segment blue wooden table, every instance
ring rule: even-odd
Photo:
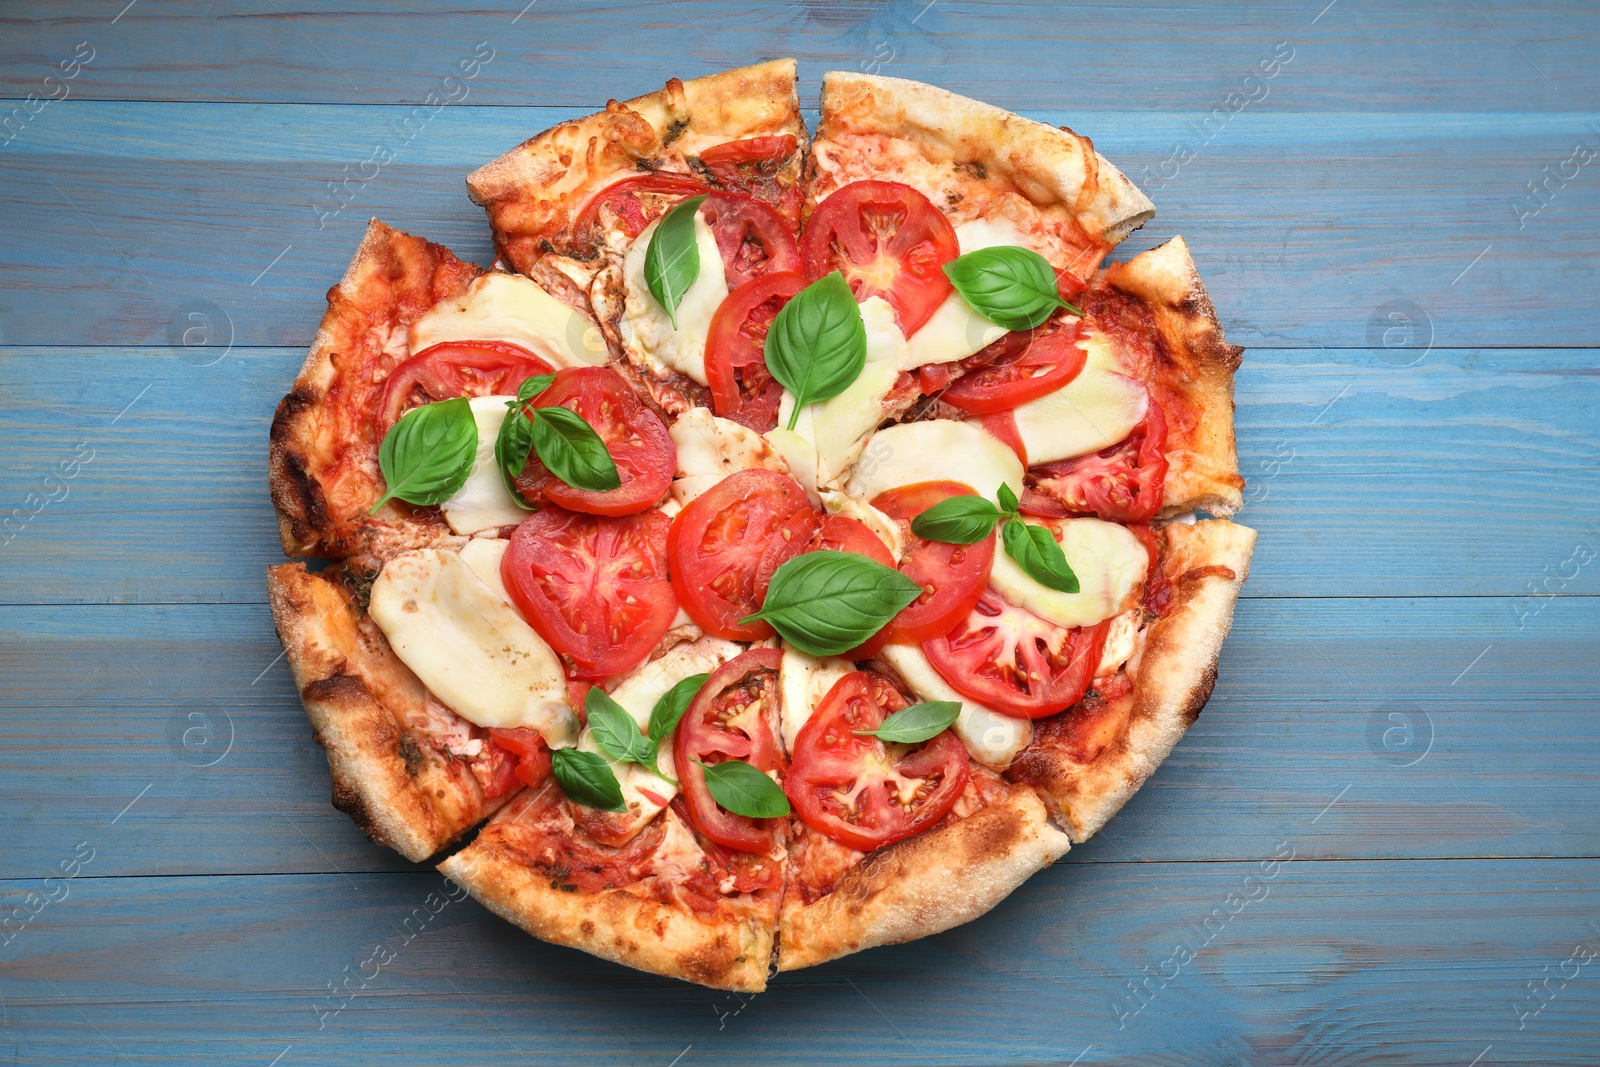
[[[477,4],[102,0],[0,9],[0,436],[0,803],[0,1059],[10,1063],[843,1064],[1600,1064],[1600,613],[1600,310],[1600,10],[1592,3],[1340,0],[1253,4],[803,0],[799,3]],[[797,55],[808,103],[827,68],[923,79],[1087,134],[1155,199],[1160,213],[1119,255],[1185,234],[1245,362],[1238,378],[1238,445],[1260,546],[1211,704],[1166,765],[1108,828],[980,921],[934,938],[782,977],[754,1001],[642,975],[527,939],[468,900],[428,911],[441,877],[373,846],[337,811],[264,606],[263,567],[281,558],[265,483],[266,427],[368,215],[490,260],[486,223],[464,196],[463,174],[535,131],[680,76]],[[494,57],[467,83],[443,82],[484,41]],[[393,162],[360,168],[380,144]]]

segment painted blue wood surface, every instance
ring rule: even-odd
[[[36,494],[58,495],[0,545],[0,914],[32,915],[0,935],[0,1057],[18,1063],[526,1063],[1589,1064],[1600,1054],[1600,819],[1600,628],[1594,558],[1600,546],[1600,162],[1562,170],[1577,144],[1600,145],[1600,8],[1586,4],[1312,2],[1301,4],[740,3],[431,5],[106,2],[0,13],[0,94],[19,102],[84,41],[94,54],[69,87],[0,145],[0,515]],[[261,568],[279,558],[264,482],[264,428],[369,213],[488,261],[488,234],[460,184],[465,172],[535,130],[661,83],[773,55],[799,55],[807,105],[824,69],[865,69],[925,80],[1077,128],[1151,192],[1162,213],[1125,250],[1188,236],[1232,340],[1251,346],[1238,382],[1240,459],[1261,544],[1211,704],[1169,761],[1106,830],[977,924],[788,977],[752,1002],[631,973],[521,936],[471,903],[452,904],[404,944],[406,919],[441,879],[368,843],[336,810],[262,605]],[[484,39],[497,56],[345,209],[319,227],[315,200]],[[1194,127],[1282,42],[1294,59],[1203,146]],[[336,1015],[328,992],[386,939],[401,955]],[[94,856],[66,886],[42,880],[81,846]],[[1245,880],[1288,848],[1296,858],[1265,882]],[[1200,149],[1176,174],[1162,166],[1180,142]],[[621,61],[597,24],[628,33]],[[72,479],[44,480],[87,452]]]

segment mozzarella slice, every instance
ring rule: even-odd
[[[712,637],[705,637],[691,643],[677,646],[624,678],[610,695],[630,714],[641,730],[646,728],[655,703],[678,682],[695,674],[710,673],[743,650],[739,644]],[[607,760],[619,783],[631,822],[623,832],[623,840],[630,840],[652,819],[661,812],[679,791],[678,787],[637,764]],[[671,735],[658,748],[658,768],[668,778],[677,779]],[[604,756],[587,727],[580,736],[576,747]]]
[[[728,293],[723,264],[716,240],[700,211],[694,217],[695,239],[700,261],[698,274],[683,296],[676,311],[676,327],[664,307],[651,294],[644,272],[645,257],[658,223],[653,221],[639,236],[625,256],[623,265],[624,309],[617,329],[625,347],[643,358],[653,370],[669,369],[686,375],[703,386],[708,384],[705,368],[705,350],[712,316]]]
[[[1138,648],[1141,635],[1142,610],[1133,608],[1115,617],[1110,625],[1101,661],[1096,671],[1096,678],[1114,674],[1132,660]]]
[[[859,500],[869,501],[886,490],[927,481],[951,480],[967,485],[992,502],[1001,483],[1008,484],[1020,498],[1024,487],[1022,464],[1011,449],[973,422],[949,420],[928,420],[891,426],[875,433],[852,471],[845,491]]]
[[[828,489],[820,494],[822,506],[827,513],[851,518],[862,523],[885,543],[892,557],[898,561],[904,553],[904,538],[900,526],[881,511],[842,492]]]
[[[715,416],[707,408],[697,407],[685,412],[677,418],[669,431],[676,449],[675,480],[672,487],[672,497],[681,505],[686,505],[729,475],[746,469],[761,468],[787,472],[787,465],[762,436],[739,423]]]
[[[1015,422],[1032,466],[1094,452],[1123,440],[1144,418],[1148,405],[1148,394],[1143,384],[1112,369],[1116,366],[1110,341],[1102,332],[1092,330],[1077,343],[1087,354],[1085,366],[1078,376],[1062,388],[1014,409]]]
[[[952,292],[926,322],[912,335],[902,369],[908,370],[925,365],[956,361],[974,354],[1006,334],[1006,328],[994,324],[974,310],[958,293]],[[961,253],[966,254],[982,248],[1005,245],[1026,246],[1023,236],[1007,219],[989,220],[977,219],[955,227]]]
[[[502,478],[494,454],[495,445],[502,423],[509,410],[505,403],[516,398],[509,396],[473,397],[469,403],[477,425],[478,447],[472,470],[462,488],[441,504],[441,509],[447,522],[455,533],[469,535],[487,529],[520,523],[529,513],[515,504]]]
[[[877,655],[893,667],[918,698],[924,701],[958,701],[962,709],[952,728],[976,761],[997,770],[1004,770],[1031,742],[1033,732],[1031,720],[1007,716],[966,698],[948,685],[917,646],[891,644],[884,647]]]
[[[526,727],[539,731],[553,748],[573,744],[578,724],[567,702],[566,679],[559,660],[542,638],[455,551],[428,549],[404,553],[388,560],[372,587],[369,612],[399,657],[440,701],[466,719],[483,727]]]
[[[1080,592],[1069,594],[1050,589],[1027,575],[1005,551],[996,551],[989,584],[1009,602],[1057,625],[1070,628],[1092,625],[1126,610],[1141,588],[1148,568],[1148,553],[1137,537],[1123,526],[1093,518],[1077,518],[1051,521],[1027,519],[1058,533],[1063,553],[1079,582]]]
[[[495,340],[518,344],[558,367],[603,365],[609,354],[600,328],[579,312],[560,301],[523,276],[492,271],[476,278],[461,296],[437,304],[409,327],[410,352],[414,354],[442,341]]]
[[[780,724],[785,748],[792,753],[796,738],[818,704],[836,682],[856,669],[851,661],[834,657],[814,657],[785,644],[779,670],[779,682],[781,706]]]
[[[810,439],[797,432],[788,429],[781,424],[768,432],[764,438],[782,460],[790,475],[806,492],[808,497],[815,506],[820,503],[818,488],[818,457],[816,447]]]
[[[510,598],[503,581],[501,570],[502,562],[510,542],[501,538],[485,537],[471,540],[459,550],[459,556],[472,572],[501,600],[510,605]]]
[[[883,403],[898,376],[905,357],[906,341],[897,324],[892,307],[880,297],[871,297],[859,306],[866,333],[866,361],[858,378],[837,397],[802,408],[794,431],[811,444],[816,454],[816,489],[837,485],[859,454],[866,441],[885,417]],[[778,426],[788,427],[794,407],[794,397],[785,390],[779,407]]]

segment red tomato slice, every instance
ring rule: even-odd
[[[940,400],[972,413],[985,414],[1009,409],[1051,393],[1075,379],[1085,366],[1086,352],[1076,344],[1079,320],[1058,315],[1036,330],[1010,332],[960,364],[969,370],[940,393]]]
[[[849,183],[825,199],[811,214],[800,244],[806,276],[813,281],[839,269],[859,301],[879,295],[894,308],[901,331],[910,338],[953,290],[941,266],[960,255],[956,232],[941,211],[915,189],[899,183],[873,180]]]
[[[1090,514],[1107,520],[1125,523],[1144,523],[1154,518],[1161,508],[1168,462],[1164,450],[1166,435],[1165,414],[1152,396],[1144,422],[1122,442],[1092,454],[1040,466],[1028,473],[1033,486],[1021,499],[1020,509],[1031,514],[1053,517]]]
[[[762,433],[775,428],[783,389],[768,371],[764,361],[765,337],[779,310],[807,284],[804,277],[797,272],[781,271],[762,275],[732,290],[719,306],[711,321],[706,348],[706,367],[714,413]]]
[[[971,612],[987,585],[995,550],[995,534],[968,546],[921,539],[910,531],[911,521],[923,511],[955,495],[975,495],[974,490],[961,483],[939,480],[902,487],[882,493],[870,503],[901,524],[905,547],[898,569],[924,588],[924,593],[899,613],[885,629],[889,640],[898,643],[918,643],[945,633]]]
[[[1020,431],[1014,415],[1014,410],[1006,410],[982,415],[978,420],[983,429],[1004,444],[1014,452],[1025,469],[1028,465],[1026,447],[1020,435]]]
[[[563,368],[549,387],[529,403],[534,407],[562,406],[582,416],[604,441],[618,469],[621,485],[615,490],[595,491],[574,488],[552,474],[532,449],[523,472],[514,480],[521,497],[536,506],[549,502],[576,512],[612,516],[636,513],[656,505],[668,491],[675,466],[675,448],[667,428],[655,411],[645,405],[618,372],[606,367]]]
[[[700,161],[714,182],[722,188],[747,193],[775,207],[792,230],[798,230],[803,194],[798,181],[785,188],[776,176],[797,150],[798,142],[793,134],[764,136],[726,143],[706,149],[700,154]]]
[[[909,703],[884,677],[863,670],[846,675],[828,692],[797,736],[791,765],[785,779],[785,791],[799,816],[813,829],[851,848],[868,852],[927,830],[952,808],[969,779],[968,755],[964,746],[948,729],[919,747],[895,746],[893,751],[876,737],[855,735],[854,731],[877,729],[888,715]],[[902,787],[910,785],[911,800],[902,800]]]
[[[894,568],[895,562],[888,547],[879,536],[861,521],[842,515],[828,515],[823,519],[809,550],[834,550],[852,552],[866,556],[884,566]]]
[[[672,583],[685,610],[705,632],[728,639],[751,641],[771,636],[774,631],[766,621],[743,626],[737,621],[760,610],[771,575],[783,562],[807,549],[822,522],[800,486],[782,473],[754,468],[731,475],[692,502],[672,522],[668,545]]]
[[[686,197],[710,192],[709,188],[695,178],[685,175],[657,172],[624,179],[603,188],[584,206],[573,227],[578,244],[603,244],[602,226],[609,215],[629,238],[635,238],[655,219]]]
[[[716,239],[723,263],[726,283],[730,290],[768,273],[799,271],[801,263],[798,249],[789,225],[773,208],[763,201],[739,193],[718,192],[710,194],[699,210]]]
[[[569,664],[568,675],[595,680],[622,672],[642,662],[668,630],[678,609],[665,566],[669,520],[657,510],[620,517],[598,517],[550,506],[524,520],[513,534],[500,571],[515,608]]]
[[[523,785],[537,786],[551,775],[551,759],[548,747],[542,735],[533,730],[525,728],[503,729],[490,727],[491,745],[514,761],[513,777]]]
[[[704,772],[696,762],[712,765],[731,759],[741,759],[764,771],[778,770],[781,758],[775,731],[781,651],[770,648],[754,648],[724,664],[713,673],[689,707],[676,729],[673,754],[689,820],[702,835],[727,848],[750,853],[769,853],[774,846],[781,820],[758,820],[728,812],[715,802],[705,784]],[[760,706],[753,714],[748,713],[752,703]]]
[[[408,408],[417,404],[466,396],[514,395],[525,378],[552,372],[548,363],[525,348],[509,342],[468,340],[435,344],[397,365],[386,381],[380,403],[380,430],[386,433]]]
[[[1091,682],[1102,656],[1110,620],[1083,628],[1065,629],[1007,603],[997,592],[986,590],[971,613],[947,634],[923,642],[922,649],[938,673],[958,692],[999,712],[1018,718],[1042,718],[1067,709],[1081,698]]]

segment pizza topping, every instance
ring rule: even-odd
[[[708,191],[704,184],[686,175],[657,172],[622,179],[607,186],[588,201],[575,222],[575,242],[579,247],[600,248],[608,246],[607,233],[618,230],[627,239],[639,238],[648,225],[681,199]]]
[[[379,463],[386,485],[385,491],[372,506],[369,513],[374,514],[390,500],[397,498],[418,505],[438,505],[455,494],[466,482],[473,469],[478,450],[478,427],[469,403],[464,397],[421,406],[408,412],[385,434],[379,450]]]
[[[988,583],[996,545],[991,519],[989,527],[967,542],[925,538],[916,532],[919,523],[928,511],[977,500],[967,485],[949,481],[930,481],[891,490],[875,498],[872,505],[901,526],[906,547],[898,569],[919,587],[919,595],[895,617],[886,629],[889,639],[898,643],[917,643],[947,632],[970,613]]]
[[[792,133],[757,137],[716,145],[700,152],[699,163],[720,188],[744,192],[770,204],[779,211],[791,228],[798,228],[802,194],[798,183],[792,183],[787,187],[776,177],[798,149],[798,140]]]
[[[648,225],[623,258],[623,306],[617,329],[623,348],[653,373],[677,372],[704,386],[708,384],[705,363],[706,344],[714,314],[729,292],[717,239],[708,224],[703,209],[682,213],[693,225],[693,242],[698,268],[670,313],[652,291],[646,265],[656,232],[666,220]]]
[[[678,327],[676,312],[681,299],[699,274],[701,266],[695,231],[695,213],[707,197],[700,195],[683,201],[666,213],[654,230],[647,244],[643,272],[650,293],[665,310],[674,329]]]
[[[731,292],[718,308],[711,323],[706,352],[706,371],[715,413],[762,434],[776,426],[783,388],[767,368],[764,351],[768,333],[780,309],[806,286],[804,277],[795,271],[775,271],[747,281]]]
[[[979,495],[993,500],[1002,483],[1020,493],[1024,485],[1024,470],[1014,452],[976,423],[936,419],[893,425],[874,433],[851,473],[844,490],[856,499],[871,500],[890,489],[930,481],[954,481],[968,486]]]
[[[1095,453],[1044,465],[1028,472],[1032,489],[1022,497],[1022,510],[1042,516],[1059,517],[1088,514],[1112,521],[1135,523],[1147,522],[1160,512],[1168,463],[1165,453],[1166,425],[1162,407],[1151,398],[1144,421],[1125,440]]]
[[[807,223],[800,246],[806,276],[815,280],[839,270],[858,301],[879,295],[893,307],[902,334],[913,337],[953,289],[941,268],[960,254],[957,236],[949,221],[925,196],[909,186],[894,182],[869,180],[846,184],[816,207]]]
[[[904,744],[917,744],[931,739],[951,727],[959,716],[961,705],[960,701],[946,700],[919,703],[905,707],[889,716],[874,730],[858,730],[853,732],[860,736],[872,736],[881,741]]]
[[[717,242],[728,286],[735,288],[770,273],[797,272],[801,269],[800,255],[789,223],[770,206],[759,199],[734,193],[719,192],[709,195],[701,211]]]
[[[676,728],[674,753],[689,821],[700,834],[729,849],[759,854],[769,854],[778,843],[779,826],[769,817],[749,816],[732,811],[722,800],[742,806],[746,799],[760,800],[748,771],[725,770],[715,775],[717,796],[707,781],[707,769],[732,761],[741,761],[763,777],[779,768],[781,757],[774,732],[780,655],[776,649],[754,648],[720,667],[701,689]]]
[[[1038,329],[1010,333],[956,366],[963,372],[952,383],[937,390],[940,401],[976,414],[986,414],[1008,410],[1051,393],[1072,381],[1083,371],[1087,353],[1076,344],[1079,319],[1057,316]],[[923,380],[926,385],[930,376],[924,374]]]
[[[459,297],[444,300],[418,318],[409,328],[409,351],[420,354],[444,342],[478,345],[501,341],[548,364],[536,373],[548,372],[551,368],[605,364],[608,358],[607,348],[598,326],[571,305],[557,299],[523,275],[494,271],[478,276]],[[519,379],[500,382],[485,392],[512,393]]]
[[[1136,604],[1148,571],[1149,556],[1142,542],[1124,526],[1090,518],[1055,520],[1008,520],[1024,530],[1028,537],[1022,561],[1017,559],[1008,541],[1007,551],[996,555],[990,577],[990,585],[1008,601],[1062,627],[1088,626],[1109,618]],[[1035,558],[1026,554],[1037,550],[1041,556],[1051,551],[1044,541],[1048,539],[1077,581],[1051,583],[1052,572],[1038,566]]]
[[[444,516],[454,533],[466,535],[519,523],[525,515],[525,510],[509,490],[496,457],[498,444],[507,418],[508,404],[514,398],[505,396],[473,397],[469,402],[477,432],[477,449],[471,470],[463,486],[439,505]]]
[[[787,429],[794,430],[802,408],[839,396],[856,381],[867,361],[867,336],[861,312],[841,276],[836,271],[806,286],[779,310],[764,341],[764,355],[768,372],[786,389],[792,399],[784,420]]]
[[[386,433],[406,410],[418,404],[466,396],[513,395],[524,380],[532,376],[550,373],[551,365],[519,345],[501,341],[463,340],[432,345],[396,366],[385,382],[379,413],[378,428]]]
[[[820,701],[839,679],[855,670],[854,663],[848,659],[833,657],[814,657],[788,644],[783,647],[779,683],[781,698],[781,731],[785,749],[792,753],[799,733]]]
[[[824,490],[820,495],[821,505],[826,513],[852,519],[864,526],[876,536],[888,550],[891,566],[905,554],[905,539],[900,524],[870,503],[860,501],[839,490]],[[864,553],[876,557],[875,553],[869,551]]]
[[[958,701],[961,710],[951,729],[963,743],[974,760],[995,770],[1004,770],[1028,745],[1034,735],[1030,720],[1000,713],[958,692],[941,677],[918,645],[890,644],[879,653],[881,660],[893,668],[911,692],[924,701]]]
[[[1145,419],[1150,395],[1140,381],[1117,372],[1111,345],[1103,333],[1092,329],[1076,343],[1087,352],[1084,368],[1066,385],[1037,399],[1020,404],[1014,411],[1015,422],[1031,464],[1040,465],[1100,450],[1123,440]]]
[[[506,762],[511,766],[513,781],[525,786],[536,787],[551,775],[552,769],[551,751],[543,736],[535,731],[524,728],[492,728],[489,732],[495,749],[506,754]]]
[[[567,748],[552,751],[552,769],[555,780],[568,798],[576,804],[602,811],[626,813],[627,809],[618,781],[603,757],[594,752]]]
[[[905,708],[908,701],[881,675],[858,670],[842,678],[828,693],[798,736],[784,788],[800,817],[816,831],[860,851],[871,851],[931,828],[953,807],[969,777],[966,750],[947,729],[920,746],[886,743],[874,734],[884,726],[886,716]]]
[[[851,651],[876,634],[905,607],[924,593],[922,587],[895,569],[856,553],[831,550],[805,552],[780,565],[772,576],[759,612],[740,620],[742,625],[757,621],[769,622],[785,640],[813,656],[834,656]]]
[[[669,431],[676,452],[672,498],[680,504],[687,505],[731,474],[744,470],[759,468],[786,472],[786,464],[760,434],[737,422],[713,415],[707,408],[696,407],[678,416]]]
[[[743,760],[731,759],[714,764],[697,763],[706,789],[719,806],[734,814],[756,819],[780,818],[789,815],[791,810],[783,791],[773,779]]]
[[[1082,311],[1058,296],[1055,272],[1043,256],[1027,248],[1001,245],[969,252],[944,265],[944,272],[964,301],[989,321],[1013,331],[1031,330],[1043,323],[1057,308],[1064,308],[1078,316]]]

